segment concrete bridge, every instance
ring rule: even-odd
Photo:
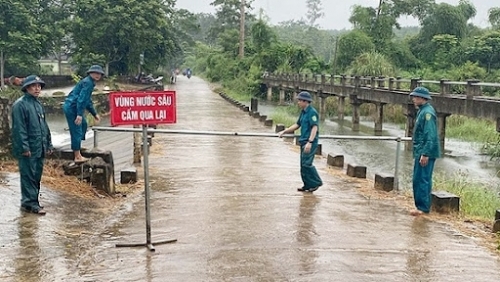
[[[406,128],[406,136],[411,138],[413,130],[416,110],[408,96],[409,91],[418,86],[426,86],[439,85],[440,93],[432,93],[432,103],[438,114],[438,122],[441,144],[443,150],[446,131],[446,118],[453,114],[496,120],[497,124],[497,131],[500,131],[500,98],[482,96],[482,89],[486,87],[500,89],[500,84],[492,83],[482,83],[477,80],[469,80],[465,82],[455,82],[448,80],[433,81],[416,79],[350,76],[343,75],[339,76],[288,74],[265,74],[262,79],[263,83],[267,85],[267,99],[272,101],[274,88],[279,89],[279,102],[284,104],[286,91],[296,94],[301,91],[309,91],[319,102],[320,117],[324,120],[326,111],[326,99],[333,97],[338,98],[338,120],[344,120],[346,97],[353,108],[352,123],[352,131],[359,131],[360,118],[359,109],[363,103],[371,103],[376,105],[375,135],[381,135],[383,126],[383,109],[385,104],[394,104],[401,105],[405,108],[407,117]],[[458,94],[452,93],[453,86],[463,86],[466,94]]]

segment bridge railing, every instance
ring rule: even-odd
[[[398,77],[381,77],[367,76],[345,75],[329,75],[325,74],[321,75],[315,74],[311,75],[305,74],[265,74],[263,77],[264,81],[267,79],[284,82],[304,83],[308,83],[320,85],[342,85],[350,87],[356,87],[354,86],[382,89],[393,91],[401,91],[408,92],[418,86],[423,86],[428,87],[432,94],[439,95],[463,95],[468,98],[472,98],[476,96],[484,96],[484,99],[490,99],[490,97],[500,93],[500,83],[488,82],[482,82],[476,79],[469,79],[466,81],[452,81],[448,79],[434,80],[426,80],[418,78],[409,79]]]

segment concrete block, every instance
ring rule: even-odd
[[[264,122],[267,120],[267,116],[266,115],[262,115],[259,117],[259,121]]]
[[[460,206],[460,198],[457,196],[451,193],[444,191],[435,191],[431,193],[432,197],[432,209],[436,212],[442,213],[459,212]]]
[[[355,164],[348,164],[347,166],[347,170],[346,172],[348,176],[359,178],[366,178],[366,166],[363,166]]]
[[[260,118],[260,113],[258,112],[252,112],[252,117],[256,118]]]
[[[266,126],[272,127],[273,123],[273,120],[271,119],[266,119],[264,123],[265,127]]]
[[[295,138],[295,144],[296,146],[300,146],[299,138]]]
[[[243,110],[246,112],[250,112],[250,110],[248,106],[244,106]]]
[[[492,228],[493,233],[500,233],[500,219],[498,220],[497,220],[494,222],[493,229]]]
[[[322,144],[318,144],[315,154],[316,155],[322,156]]]
[[[343,168],[344,164],[344,156],[342,155],[336,155],[328,154],[327,159],[327,164],[330,166],[338,167]]]
[[[281,124],[277,124],[275,130],[276,133],[278,133],[284,130],[285,130],[285,125]]]
[[[106,192],[111,195],[115,193],[114,177],[114,173],[112,168],[108,163],[103,165],[95,166],[91,173],[91,178],[90,183],[97,189],[102,190]]]
[[[375,181],[374,188],[378,190],[382,190],[388,192],[392,191],[394,188],[394,176],[390,174],[378,173],[379,174],[375,174]]]
[[[120,171],[120,183],[123,184],[136,183],[138,178],[137,177],[137,170],[135,167],[131,167],[131,168],[124,169]]]

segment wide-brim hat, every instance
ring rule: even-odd
[[[411,98],[411,96],[420,97],[428,100],[432,100],[430,93],[428,89],[424,87],[417,87],[409,94]]]
[[[297,95],[297,100],[301,100],[311,102],[313,101],[312,98],[311,94],[309,92],[303,91],[301,92]]]
[[[24,91],[25,91],[28,86],[35,84],[40,84],[42,89],[45,87],[45,83],[39,76],[35,75],[30,75],[23,80],[23,84],[21,90]]]
[[[98,73],[104,76],[105,74],[103,68],[99,65],[92,65],[88,70],[86,73],[87,75],[91,73]]]

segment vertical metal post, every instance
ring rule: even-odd
[[[399,191],[399,163],[401,148],[401,137],[398,137],[396,140],[397,144],[396,151],[395,168],[394,179],[394,189],[395,191]]]
[[[154,251],[154,247],[151,241],[151,229],[150,206],[150,198],[149,175],[149,157],[148,159],[149,151],[148,138],[147,129],[147,125],[142,125],[143,140],[142,144],[143,148],[143,158],[144,172],[145,202],[146,224],[146,244],[148,248],[152,251]]]
[[[95,130],[94,129],[93,143],[93,147],[96,148],[98,147],[98,135],[99,131]]]

